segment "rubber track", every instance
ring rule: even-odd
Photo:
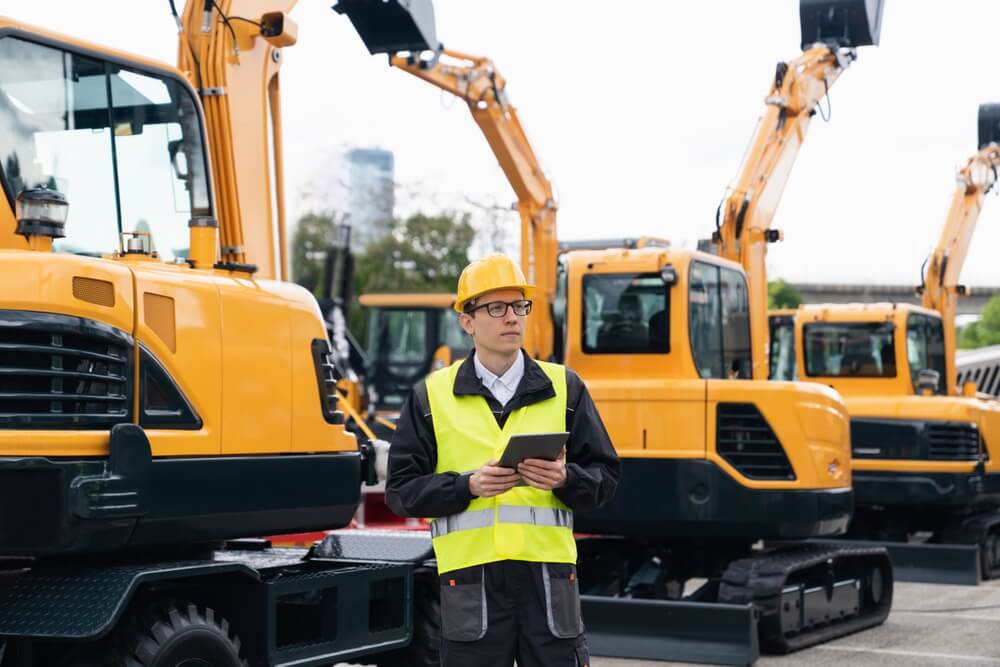
[[[886,549],[879,547],[860,547],[820,545],[789,547],[732,562],[723,575],[719,593],[719,602],[742,604],[753,603],[760,612],[759,629],[761,650],[770,653],[784,654],[815,645],[883,623],[891,610],[893,582],[891,564]],[[781,594],[791,575],[796,572],[824,564],[834,558],[836,572],[847,577],[854,569],[869,573],[875,566],[882,569],[884,595],[877,605],[866,594],[860,613],[848,619],[802,632],[793,636],[784,636],[781,629]],[[849,567],[850,561],[861,561],[861,567]],[[817,586],[826,582],[816,581]]]

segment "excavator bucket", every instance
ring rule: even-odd
[[[335,11],[346,16],[353,24],[371,54],[394,53],[401,51],[421,52],[427,50],[438,50],[440,45],[436,38],[433,6],[431,0],[340,0],[334,7]]]
[[[992,143],[1000,144],[1000,104],[993,103],[991,104],[980,104],[978,114],[978,131],[979,139],[978,146],[980,149]]]
[[[821,43],[840,48],[850,48],[871,45],[878,45],[879,40],[884,0],[800,0],[800,17],[802,45],[803,50],[815,43]]]

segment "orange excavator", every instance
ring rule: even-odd
[[[958,300],[966,292],[959,279],[987,193],[995,187],[1000,163],[1000,105],[979,106],[979,149],[961,167],[939,240],[922,271],[922,306],[893,303],[800,306],[794,315],[772,319],[772,332],[779,332],[782,358],[796,357],[799,378],[834,386],[845,398],[851,417],[856,514],[851,530],[852,537],[886,541],[908,559],[920,563],[918,576],[951,577],[965,573],[964,581],[1000,577],[1000,461],[1000,404],[987,397],[978,397],[972,381],[957,387],[955,317]],[[951,561],[961,572],[932,574]],[[956,556],[947,556],[941,545],[953,545]],[[927,541],[934,547],[919,549]]]
[[[754,640],[772,652],[788,652],[883,622],[892,603],[892,569],[884,549],[793,546],[762,551],[753,548],[760,539],[831,537],[845,531],[853,509],[847,415],[841,398],[829,388],[803,383],[766,382],[766,357],[750,327],[767,316],[751,308],[746,274],[737,262],[710,254],[649,244],[641,247],[574,249],[559,255],[550,189],[525,187],[518,196],[530,196],[531,206],[522,206],[522,266],[538,285],[528,352],[544,357],[553,352],[585,380],[623,462],[625,481],[609,506],[574,516],[575,528],[594,537],[580,542],[580,574],[593,653],[649,658],[668,654],[706,661],[702,648],[735,645],[738,628],[753,628]],[[390,53],[390,64],[463,94],[496,154],[509,150],[510,165],[534,163],[534,154],[504,148],[504,142],[521,142],[522,131],[511,108],[502,106],[502,80],[485,60],[442,49],[430,38],[418,49],[398,46],[408,27],[372,19],[377,2],[341,0],[335,8],[351,19],[371,53]],[[821,92],[854,58],[856,47],[877,42],[881,7],[871,12],[864,1],[841,3],[806,0],[801,4],[803,55],[782,68],[778,96],[806,87],[808,96]],[[798,98],[775,101],[783,121],[795,122],[791,110],[807,116],[815,106]],[[674,619],[674,632],[653,631],[650,619]],[[698,651],[677,636],[704,639]],[[685,594],[685,584],[697,578],[705,584]],[[638,635],[642,641],[618,642],[613,638]],[[492,128],[501,119],[507,131]],[[812,67],[799,77],[799,65]]]

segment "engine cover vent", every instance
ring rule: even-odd
[[[754,404],[746,403],[718,403],[717,408],[717,429],[716,448],[719,455],[747,478],[758,480],[794,480],[796,476],[780,442],[763,416]]]

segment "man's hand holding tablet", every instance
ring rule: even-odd
[[[521,434],[511,436],[500,459],[487,462],[470,477],[470,490],[473,495],[481,497],[492,497],[506,492],[515,486],[525,485],[544,490],[549,490],[563,486],[566,480],[564,446],[569,434],[565,432],[551,433]]]

